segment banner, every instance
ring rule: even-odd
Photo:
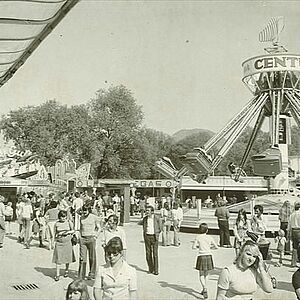
[[[271,55],[266,55],[254,57],[247,60],[242,64],[244,74],[244,78],[258,73],[277,71],[300,71],[300,55],[286,54],[273,54]]]

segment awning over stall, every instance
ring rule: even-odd
[[[24,64],[27,59],[39,45],[71,9],[77,4],[79,0],[0,0],[0,87],[8,81],[20,67]]]

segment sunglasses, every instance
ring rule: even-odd
[[[115,257],[119,255],[121,253],[119,252],[117,253],[106,253],[106,256],[109,257],[114,256]]]

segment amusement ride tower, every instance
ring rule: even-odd
[[[288,145],[290,141],[290,118],[292,117],[300,128],[300,55],[288,53],[286,49],[279,44],[279,36],[284,26],[283,17],[271,18],[267,26],[259,35],[259,41],[264,42],[272,42],[272,46],[264,49],[268,54],[252,57],[243,62],[243,76],[242,80],[253,95],[252,99],[248,102],[238,114],[234,116],[228,124],[202,147],[185,154],[184,167],[177,172],[169,168],[170,173],[167,170],[166,161],[160,160],[157,164],[158,169],[177,178],[187,173],[193,178],[200,182],[210,175],[220,163],[226,154],[251,122],[255,122],[253,130],[242,158],[232,177],[237,181],[243,175],[242,171],[258,132],[261,128],[265,119],[269,117],[270,148],[262,153],[252,157],[255,174],[270,179],[270,190],[279,193],[288,191]],[[209,153],[216,144],[220,145],[213,159]]]

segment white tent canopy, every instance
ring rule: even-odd
[[[10,79],[13,75],[24,63],[31,54],[71,9],[77,4],[79,0],[0,0],[0,87]]]

